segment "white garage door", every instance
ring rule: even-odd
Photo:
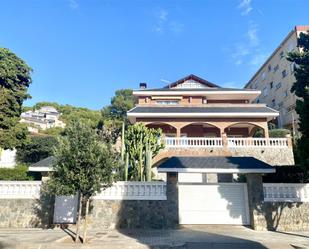
[[[180,224],[230,224],[249,225],[248,205],[246,184],[242,183],[221,183],[217,184],[208,184],[204,185],[198,184],[179,184],[179,216]]]

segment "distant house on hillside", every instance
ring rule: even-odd
[[[40,130],[44,130],[55,127],[60,127],[64,128],[65,127],[65,123],[59,119],[61,115],[61,113],[57,111],[57,109],[51,106],[44,106],[39,109],[34,111],[30,110],[21,114],[21,118],[20,122],[28,124],[28,130],[31,132],[36,133]]]

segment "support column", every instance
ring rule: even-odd
[[[262,174],[247,174],[247,184],[248,198],[249,214],[251,227],[255,230],[267,230],[267,224],[264,213],[263,206],[263,202],[264,198],[263,189]]]
[[[223,147],[227,148],[228,147],[227,134],[224,132],[221,133],[222,143]]]
[[[269,132],[267,124],[266,123],[266,127],[264,129],[264,134],[265,138],[269,138]]]
[[[176,137],[179,137],[177,138],[181,137],[181,128],[177,127],[176,130]]]
[[[169,228],[177,228],[179,225],[179,205],[178,184],[178,173],[174,172],[168,172],[167,175],[167,187],[166,191],[167,199],[167,215],[166,220],[168,229]]]

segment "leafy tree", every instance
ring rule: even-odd
[[[51,127],[53,128],[49,128],[45,130],[40,130],[40,133],[46,134],[52,136],[56,137],[62,134],[64,130],[64,128],[60,127]]]
[[[23,101],[31,96],[27,94],[27,90],[32,81],[30,76],[32,69],[21,59],[15,54],[8,49],[4,48],[0,48],[0,148],[5,149],[11,149],[24,143],[26,139],[27,131],[25,126],[19,123],[20,116],[22,108]]]
[[[114,120],[115,119],[122,120],[126,120],[126,117],[127,111],[133,108],[135,103],[135,99],[133,95],[133,91],[130,89],[120,89],[122,90],[118,90],[115,92],[115,96],[111,99],[111,105],[104,107],[102,111],[102,115],[104,119],[110,119]]]
[[[269,131],[269,137],[274,138],[282,138],[287,137],[285,136],[291,133],[290,130],[286,129],[272,129],[270,130]],[[259,128],[258,128],[254,134],[253,137],[264,137],[264,133],[263,129]]]
[[[150,150],[152,158],[156,156],[160,150],[164,148],[163,144],[158,142],[162,135],[162,131],[159,129],[147,128],[144,124],[140,123],[133,125],[129,126],[125,134],[125,150],[128,155],[130,168],[128,178],[132,180],[141,180],[139,181],[145,180],[145,173],[146,157],[146,151]]]
[[[113,151],[110,145],[102,142],[96,131],[92,128],[90,123],[75,121],[66,127],[63,137],[60,137],[59,144],[55,150],[54,157],[55,155],[54,170],[51,174],[48,184],[51,193],[58,195],[74,195],[79,192],[80,201],[80,205],[77,224],[76,241],[79,239],[79,226],[81,217],[82,207],[84,205],[85,221],[83,241],[84,243],[86,239],[87,218],[89,207],[89,199],[95,194],[110,186],[113,181],[113,176],[112,172],[118,167],[118,154]]]
[[[299,116],[299,129],[301,136],[297,142],[297,151],[301,166],[305,168],[309,178],[309,113],[309,30],[308,33],[301,33],[298,41],[298,45],[302,50],[299,52],[295,52],[289,53],[287,60],[295,64],[295,70],[294,74],[296,81],[291,88],[291,92],[294,92],[299,99],[296,100],[296,111]]]
[[[58,143],[56,138],[52,136],[45,136],[37,135],[35,136],[30,136],[30,141],[26,145],[22,146],[17,149],[17,160],[22,163],[30,164],[35,163],[39,161],[52,155],[53,153],[53,149],[57,144]]]

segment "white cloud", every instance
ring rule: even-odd
[[[253,9],[253,7],[251,5],[251,0],[241,0],[240,5],[239,3],[238,7],[241,11],[241,15],[248,15]]]
[[[184,25],[181,23],[174,20],[170,20],[170,16],[168,11],[164,9],[160,9],[159,11],[155,12],[155,16],[154,14],[156,21],[154,27],[154,31],[155,31],[160,34],[165,33],[163,32],[169,31],[176,34],[182,32],[184,28]]]
[[[79,6],[79,4],[77,0],[68,0],[69,6],[70,8],[74,10],[78,8]]]
[[[250,22],[249,28],[247,32],[247,36],[249,41],[249,45],[253,47],[257,47],[259,44],[258,30],[258,25],[252,22]]]

